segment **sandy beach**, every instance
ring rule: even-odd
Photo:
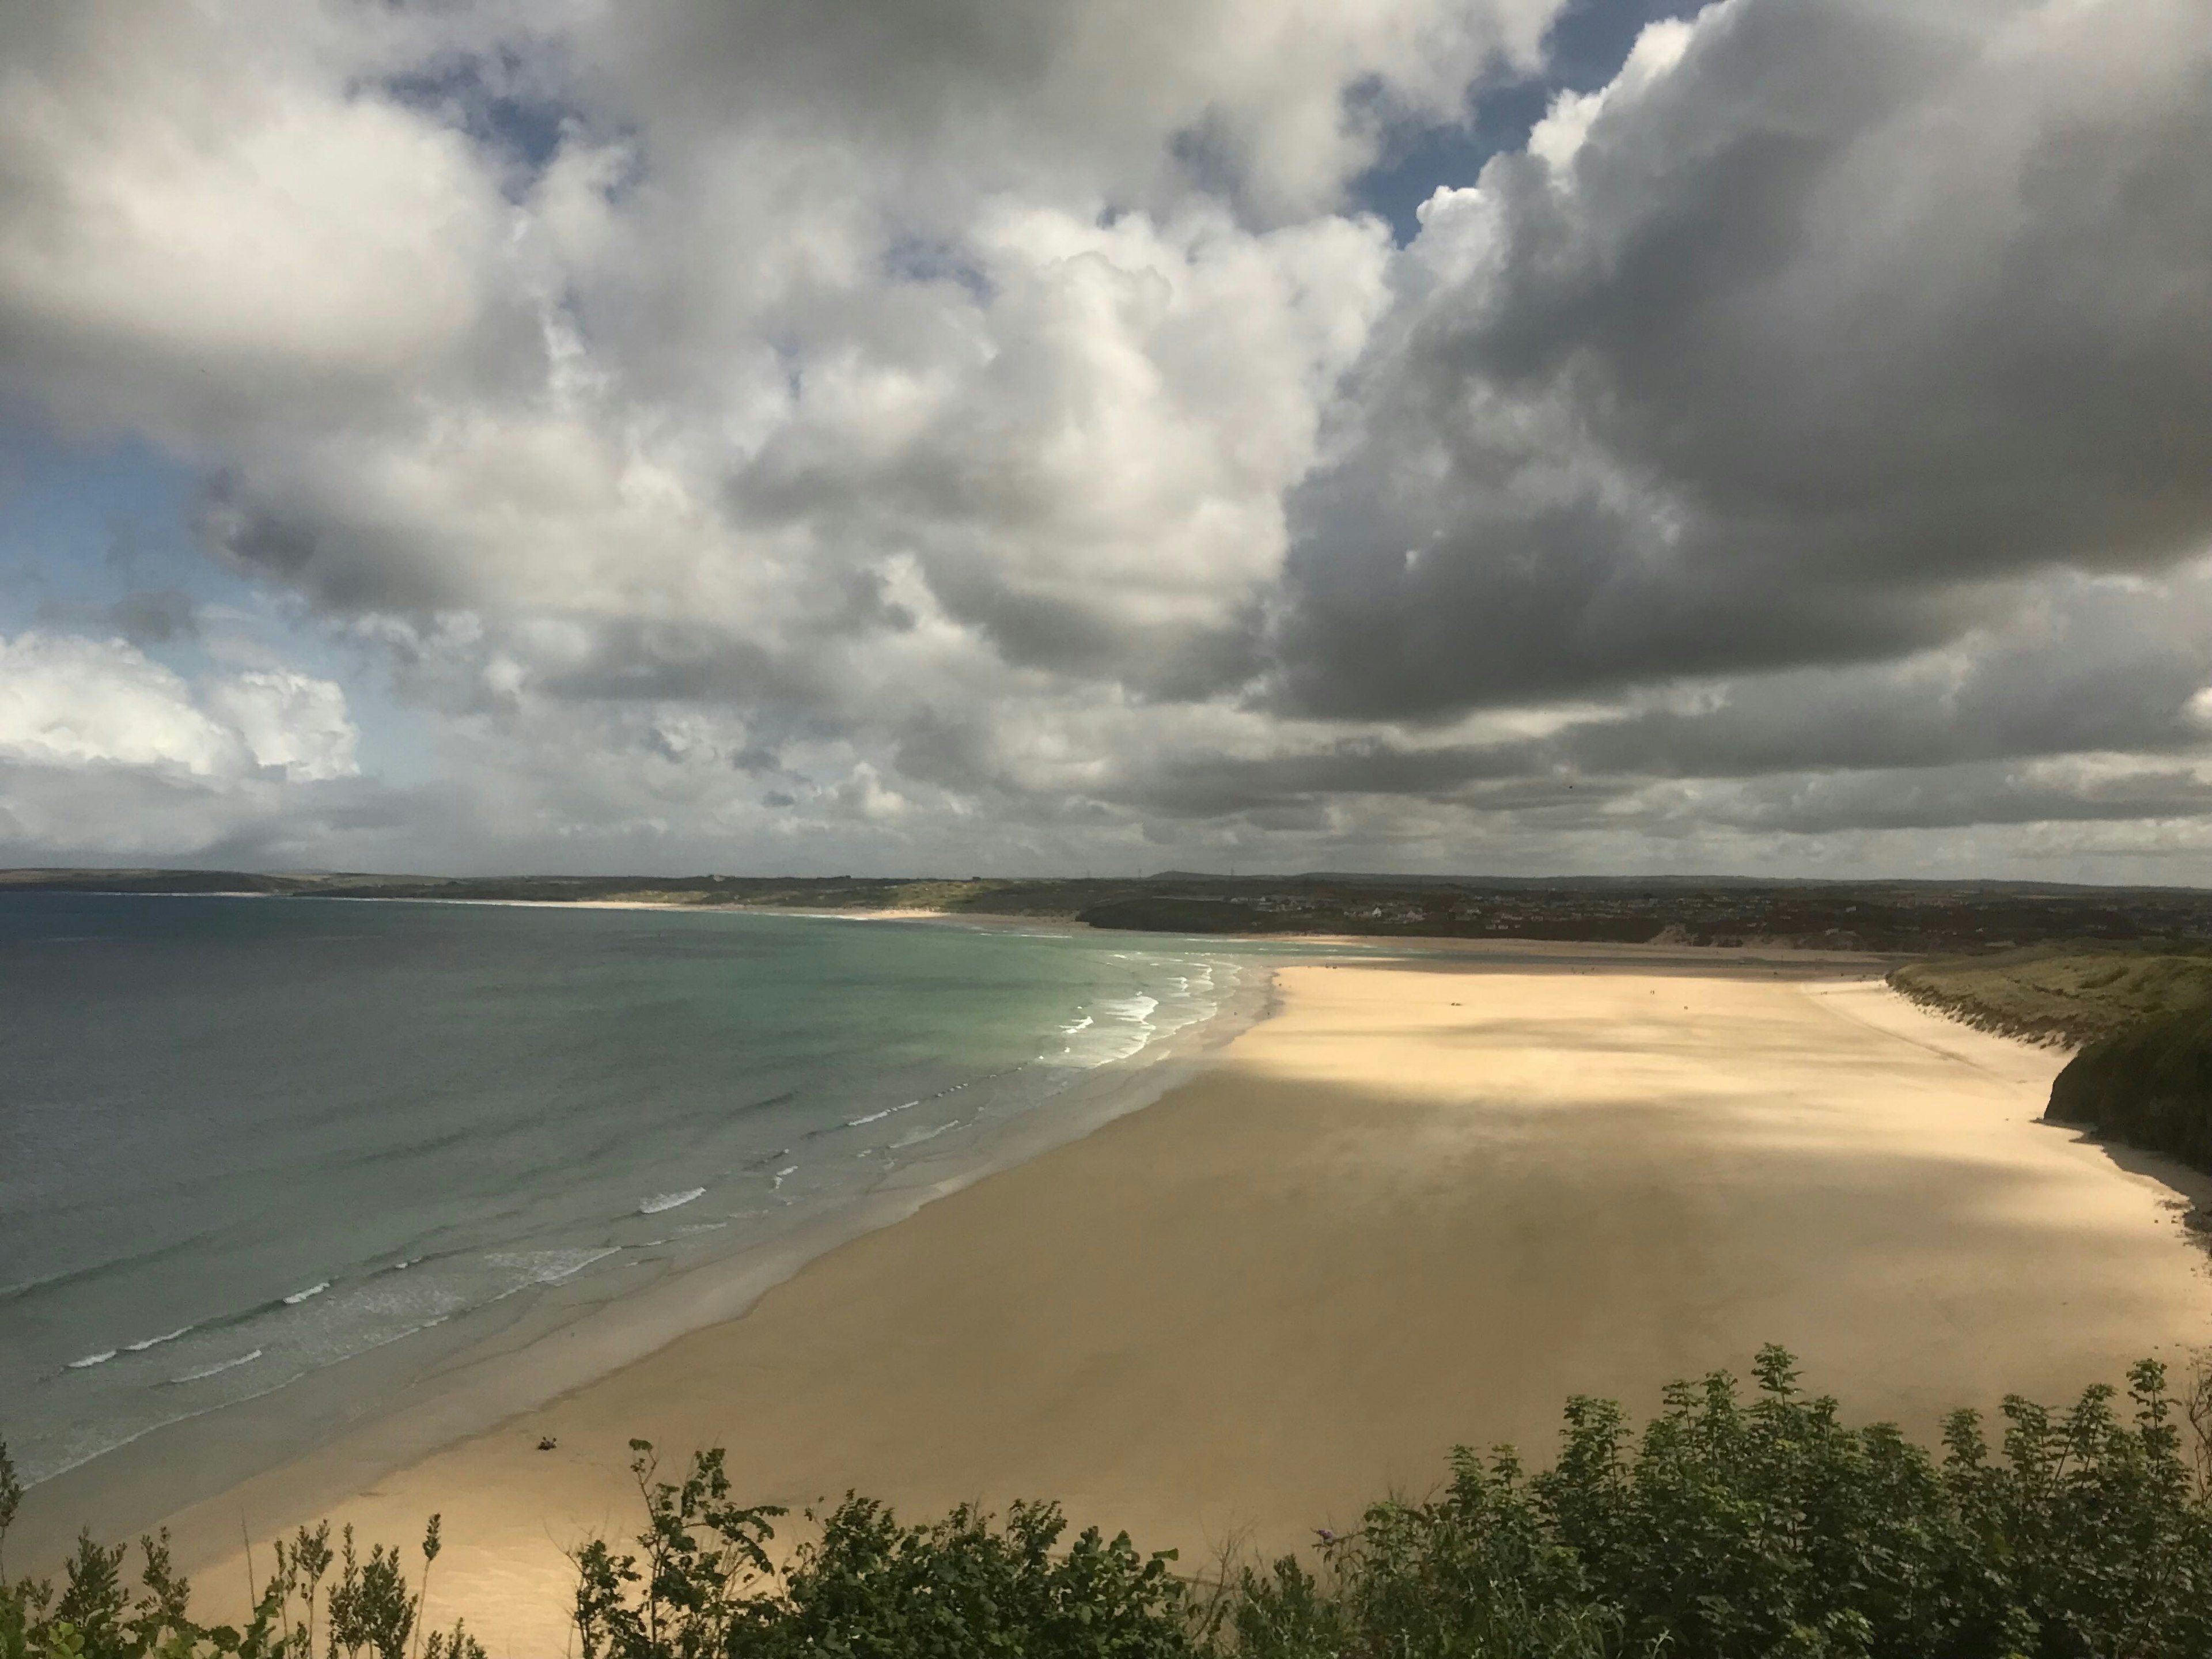
[[[1668,1378],[1747,1364],[1763,1341],[1793,1347],[1811,1384],[1925,1436],[1953,1404],[1992,1405],[2006,1389],[2058,1400],[2149,1353],[2185,1366],[2212,1340],[2212,1273],[2181,1225],[2180,1176],[2034,1121],[2063,1055],[1980,1034],[1923,1012],[1875,983],[1685,960],[1589,971],[1431,962],[1284,969],[1279,1013],[1242,1035],[1212,1068],[1153,1105],[839,1247],[725,1322],[510,1422],[369,1481],[374,1446],[334,1446],[173,1518],[185,1560],[218,1601],[244,1578],[237,1546],[323,1510],[373,1538],[413,1540],[432,1510],[445,1517],[431,1618],[465,1613],[495,1655],[562,1648],[568,1545],[635,1520],[626,1442],[647,1436],[676,1464],[695,1446],[721,1445],[744,1497],[800,1506],[857,1486],[918,1517],[961,1500],[1041,1496],[1195,1567],[1221,1547],[1294,1548],[1387,1491],[1429,1487],[1453,1443],[1512,1441],[1543,1462],[1569,1392],[1611,1394],[1646,1412]]]

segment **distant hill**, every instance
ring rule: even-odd
[[[1385,937],[1576,940],[1815,949],[1914,956],[1958,955],[2061,940],[2212,950],[2212,893],[2189,889],[2117,889],[2021,883],[1765,881],[1727,876],[1513,878],[1336,874],[1238,877],[1168,870],[1141,878],[984,879],[835,876],[815,878],[514,875],[460,878],[362,873],[51,869],[0,872],[0,890],[210,893],[389,899],[619,902],[821,911],[881,910],[1052,919],[1117,929],[1242,935],[1352,934]]]

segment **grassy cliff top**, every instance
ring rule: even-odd
[[[2085,1044],[2139,1022],[2178,1012],[2212,998],[2212,955],[2057,943],[1989,954],[1919,963],[1899,968],[1889,976],[1891,984],[1913,1000],[1981,1029],[2005,1035],[2072,1046]]]

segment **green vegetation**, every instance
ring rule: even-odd
[[[2045,945],[1979,957],[1913,964],[1892,973],[1889,982],[1911,999],[1978,1028],[2036,1041],[2085,1045],[2055,1080],[2045,1115],[2212,1171],[2212,955]]]
[[[2212,997],[2212,956],[2072,944],[2042,945],[1986,955],[1913,963],[1893,971],[1888,982],[1912,1000],[1981,1029],[2003,1035],[2073,1046],[2090,1042],[2144,1020],[2193,1006]]]
[[[2081,1124],[2137,1146],[2164,1152],[2203,1170],[2212,1170],[2212,1000],[2137,1023],[2090,1044],[2074,1058],[2054,1082],[2046,1115],[2056,1121]]]
[[[1528,1476],[1510,1451],[1455,1454],[1449,1484],[1428,1501],[1377,1503],[1351,1534],[1321,1537],[1317,1560],[1228,1571],[1206,1583],[1175,1575],[1172,1559],[1086,1530],[1071,1541],[1054,1505],[1017,1504],[1001,1522],[964,1507],[927,1526],[904,1526],[878,1504],[848,1495],[782,1563],[771,1553],[779,1510],[733,1504],[720,1452],[700,1454],[681,1483],[658,1480],[649,1445],[633,1442],[647,1522],[633,1550],[593,1540],[576,1553],[575,1651],[583,1659],[891,1659],[1030,1655],[1075,1659],[1571,1658],[1662,1655],[1689,1659],[2174,1659],[2212,1654],[2212,1514],[2204,1451],[2212,1396],[2203,1384],[2177,1402],[2153,1361],[2135,1368],[2126,1415],[2103,1387],[2060,1413],[2011,1398],[1995,1453],[1972,1412],[1953,1416],[1938,1460],[1888,1425],[1846,1427],[1833,1401],[1800,1393],[1787,1353],[1766,1350],[1749,1401],[1724,1373],[1676,1387],[1638,1437],[1610,1401],[1571,1401],[1555,1466]],[[482,1659],[463,1626],[423,1635],[423,1591],[407,1584],[398,1551],[331,1549],[327,1525],[290,1540],[245,1628],[197,1626],[162,1540],[146,1540],[138,1593],[124,1588],[120,1552],[83,1539],[62,1589],[0,1577],[0,1659]],[[0,1452],[0,1538],[17,1496]],[[439,1551],[434,1518],[422,1547],[425,1571]]]

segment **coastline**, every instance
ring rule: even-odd
[[[325,1514],[374,1540],[411,1539],[432,1510],[446,1515],[435,1618],[460,1613],[495,1643],[559,1646],[569,1546],[637,1523],[627,1440],[653,1438],[672,1473],[696,1446],[726,1445],[738,1497],[801,1507],[855,1486],[918,1520],[958,1502],[1042,1496],[1202,1572],[1220,1552],[1293,1550],[1388,1491],[1426,1491],[1452,1443],[1516,1442],[1540,1467],[1569,1392],[1605,1394],[1648,1413],[1665,1381],[1722,1365],[1743,1372],[1761,1341],[1792,1346],[1811,1386],[1927,1439],[1953,1405],[1993,1408],[2008,1389],[2058,1404],[2150,1352],[2182,1370],[2212,1344],[2212,1268],[2185,1231],[2176,1175],[2036,1120],[2058,1056],[1929,1015],[1844,963],[1717,961],[1706,951],[1607,966],[1555,945],[1479,960],[1425,953],[1281,967],[1275,1017],[1208,1028],[1151,1101],[1096,1102],[1098,1118],[1052,1146],[1006,1146],[1000,1162],[738,1283],[690,1280],[697,1298],[626,1350],[541,1340],[168,1517],[180,1561],[223,1606],[246,1576],[239,1548]]]
[[[1568,1393],[1608,1395],[1645,1413],[1667,1381],[1723,1365],[1742,1373],[1762,1341],[1792,1346],[1811,1386],[1927,1439],[1951,1406],[1992,1407],[2008,1389],[2058,1403],[2151,1352],[2181,1368],[2212,1343],[2212,1269],[2182,1231],[2175,1187],[2037,1117],[2056,1056],[1928,1016],[1874,981],[1747,964],[1717,972],[1555,972],[1556,964],[1425,961],[1285,966],[1282,1006],[1158,1100],[818,1255],[730,1320],[706,1324],[594,1382],[544,1391],[544,1403],[416,1461],[335,1446],[173,1517],[180,1559],[220,1595],[244,1577],[237,1543],[325,1513],[374,1539],[411,1538],[434,1509],[446,1516],[438,1617],[462,1613],[493,1642],[558,1646],[569,1546],[636,1525],[627,1440],[651,1437],[674,1471],[694,1447],[724,1444],[739,1497],[802,1507],[855,1486],[918,1520],[957,1503],[1042,1496],[1201,1572],[1220,1552],[1293,1550],[1388,1491],[1426,1491],[1453,1443],[1516,1442],[1540,1467]]]
[[[811,908],[741,902],[696,902],[642,898],[566,899],[448,897],[422,895],[391,896],[355,893],[281,894],[246,890],[132,893],[122,896],[246,899],[301,899],[353,904],[754,915],[800,920],[945,923],[981,931],[1034,931],[1055,934],[1097,933],[1105,937],[1166,938],[1291,952],[1316,947],[1352,947],[1446,956],[1547,958],[1565,951],[1588,962],[1705,963],[1722,965],[1815,963],[1873,971],[1920,958],[1914,954],[1801,945],[1788,939],[1755,940],[1739,945],[1698,945],[1671,939],[1624,941],[1480,934],[1183,932],[1099,927],[1073,915],[1042,915],[924,908]]]
[[[549,1285],[515,1316],[489,1309],[296,1377],[252,1398],[164,1424],[30,1487],[9,1540],[13,1557],[40,1572],[56,1570],[83,1525],[102,1536],[135,1537],[159,1521],[271,1477],[313,1497],[306,1508],[331,1504],[381,1474],[617,1371],[696,1329],[739,1317],[763,1295],[827,1252],[906,1218],[925,1206],[1146,1107],[1198,1073],[1243,1030],[1267,1015],[1273,998],[1271,960],[1249,957],[1249,973],[1212,1017],[1164,1037],[1131,1059],[1104,1065],[968,1146],[915,1155],[866,1194],[836,1210],[801,1218],[780,1235],[687,1264],[629,1291],[592,1280]],[[421,901],[424,902],[531,904],[535,901]],[[605,903],[605,908],[697,908]]]

